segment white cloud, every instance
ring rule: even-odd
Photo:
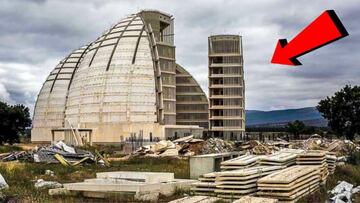
[[[125,16],[143,9],[157,9],[172,14],[175,18],[175,38],[177,57],[177,62],[189,71],[207,92],[207,37],[212,34],[231,33],[243,35],[246,89],[246,109],[269,109],[293,108],[316,105],[319,99],[331,94],[347,83],[359,84],[360,71],[358,67],[360,55],[357,47],[360,41],[360,28],[358,23],[360,16],[360,9],[356,0],[333,1],[329,0],[313,0],[310,5],[308,0],[293,1],[279,0],[268,1],[258,0],[241,1],[235,0],[199,0],[195,1],[187,0],[180,1],[172,0],[167,1],[155,0],[150,1],[140,0],[105,1],[97,0],[82,0],[78,1],[62,0],[44,1],[4,1],[0,9],[0,86],[1,97],[32,106],[44,80],[60,59],[64,57],[73,50],[93,40],[113,24]],[[326,9],[335,9],[340,18],[349,32],[350,36],[306,55],[300,58],[304,65],[296,68],[270,64],[270,60],[278,38],[286,38],[290,40],[308,24]]]
[[[12,101],[11,100],[10,95],[7,91],[4,85],[0,83],[0,101],[10,103],[14,102]]]

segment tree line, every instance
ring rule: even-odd
[[[11,144],[16,143],[20,141],[20,136],[25,135],[26,129],[31,126],[31,121],[30,117],[29,108],[21,104],[15,105],[10,105],[4,102],[0,102],[0,145],[7,143]]]
[[[344,137],[350,140],[354,139],[356,135],[360,135],[360,86],[355,86],[347,85],[332,96],[324,99],[320,101],[316,107],[323,117],[328,120],[328,128],[316,127],[311,126],[307,126],[301,121],[297,120],[293,122],[289,122],[287,125],[279,127],[280,126],[272,127],[254,127],[246,128],[246,132],[286,132],[293,135],[295,139],[299,138],[299,134],[313,134],[315,133],[320,134],[325,131],[330,131],[339,137]]]

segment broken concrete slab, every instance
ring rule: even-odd
[[[97,178],[110,179],[120,179],[137,181],[149,183],[154,183],[169,182],[174,180],[174,173],[153,172],[144,172],[124,171],[120,171],[116,172],[107,172],[97,173],[96,176]]]
[[[178,150],[174,148],[175,149],[168,149],[164,151],[164,152],[159,155],[160,157],[171,156],[178,156],[179,155]]]
[[[6,188],[8,188],[9,187],[3,176],[0,174],[0,190]]]
[[[34,188],[41,189],[48,189],[61,188],[62,186],[63,185],[59,183],[54,181],[46,181],[42,179],[41,179],[37,180],[37,181],[34,186],[36,187]]]
[[[68,152],[74,154],[76,153],[76,152],[74,148],[67,145],[63,142],[62,141],[59,141],[53,145],[60,149],[65,150],[63,151]]]
[[[51,196],[58,196],[67,195],[71,195],[71,192],[65,188],[55,188],[53,189],[49,189],[48,194]]]

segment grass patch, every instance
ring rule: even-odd
[[[16,151],[21,151],[24,150],[20,147],[15,145],[0,145],[0,153],[6,153]]]

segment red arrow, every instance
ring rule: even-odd
[[[271,62],[272,63],[296,66],[301,64],[296,58],[339,39],[349,35],[345,28],[336,14],[334,10],[328,10],[324,12],[309,25],[303,30],[293,39],[288,43],[286,39],[280,39],[277,44]]]

